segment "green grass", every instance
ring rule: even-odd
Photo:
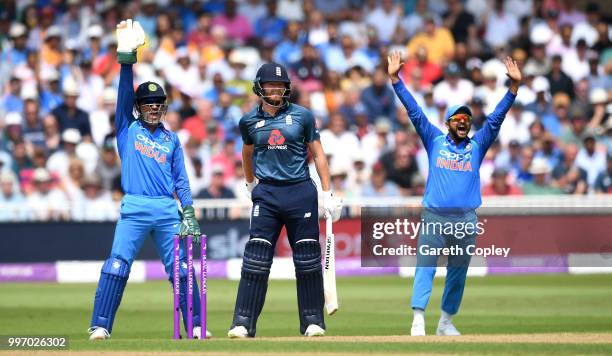
[[[209,328],[217,338],[207,341],[172,341],[171,286],[163,281],[129,285],[126,290],[110,342],[91,343],[86,340],[95,288],[95,284],[0,284],[0,335],[69,335],[71,350],[194,351],[238,352],[332,352],[365,353],[432,352],[455,353],[612,354],[612,344],[573,344],[569,343],[543,344],[514,343],[510,344],[468,343],[382,343],[283,341],[265,340],[231,341],[224,338],[231,321],[238,281],[212,280],[209,284]],[[525,276],[469,277],[461,312],[455,319],[457,327],[465,334],[495,334],[573,332],[612,332],[612,278],[608,275],[533,275]],[[412,280],[395,277],[371,277],[367,278],[344,278],[337,280],[341,307],[337,315],[326,318],[328,335],[397,335],[409,333],[411,317],[409,302]],[[299,336],[295,285],[294,281],[271,281],[264,309],[258,325],[258,336]],[[444,279],[436,279],[426,319],[428,335],[435,332]]]

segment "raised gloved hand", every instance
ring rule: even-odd
[[[195,212],[194,208],[190,205],[183,207],[181,224],[179,234],[182,238],[190,235],[193,236],[193,241],[198,243],[201,235],[200,228],[199,224],[195,216]]]
[[[324,217],[327,218],[330,216],[332,217],[332,221],[337,221],[340,219],[342,208],[343,203],[341,198],[335,198],[331,191],[323,191],[323,199]]]
[[[136,50],[145,43],[145,33],[138,21],[132,21],[132,19],[128,19],[120,22],[117,26],[116,32],[117,40],[117,48],[118,62],[124,64],[132,64],[137,61]]]
[[[252,199],[252,192],[259,182],[257,178],[256,178],[251,182],[246,182],[246,185],[247,195],[249,199]]]

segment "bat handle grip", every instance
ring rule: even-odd
[[[331,234],[333,233],[332,228],[333,224],[332,223],[333,221],[331,215],[330,217],[326,217],[326,234]]]

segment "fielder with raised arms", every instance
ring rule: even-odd
[[[130,268],[146,237],[151,234],[170,281],[172,277],[173,253],[173,235],[179,233],[182,237],[193,235],[196,241],[200,236],[200,230],[192,204],[192,196],[184,165],[182,148],[176,134],[166,129],[162,124],[167,108],[165,91],[158,83],[150,82],[141,83],[134,94],[132,65],[136,62],[136,49],[145,43],[145,34],[140,24],[129,19],[117,25],[118,59],[121,66],[116,115],[117,143],[122,169],[122,187],[126,194],[121,203],[121,215],[116,227],[110,258],[104,262],[95,296],[92,319],[89,331],[91,340],[109,339],[113,324],[130,272]],[[187,282],[186,258],[184,248],[181,252],[180,289],[180,303],[185,323],[187,310],[186,296]],[[194,325],[200,325],[200,304],[197,283],[194,283]],[[176,191],[182,207],[182,219],[173,195]],[[193,328],[194,337],[200,338],[201,330],[199,326]],[[133,110],[139,116],[134,118]]]
[[[395,92],[408,112],[411,121],[422,140],[428,155],[429,167],[428,178],[423,199],[424,210],[422,216],[423,223],[443,224],[450,223],[454,226],[463,226],[467,223],[476,224],[477,220],[475,211],[481,204],[479,167],[487,151],[496,138],[506,114],[515,100],[522,77],[521,73],[515,61],[508,57],[504,61],[510,82],[510,88],[487,119],[482,128],[472,137],[467,137],[471,128],[472,114],[468,106],[460,105],[450,106],[445,115],[448,131],[446,135],[429,121],[403,83],[398,74],[402,65],[399,52],[392,52],[388,58],[388,70]],[[417,264],[411,304],[414,314],[411,335],[416,336],[425,335],[424,313],[431,295],[432,283],[436,270],[438,255],[422,255],[419,247],[427,245],[431,248],[454,247],[464,250],[475,245],[476,234],[472,233],[459,237],[439,231],[426,231],[419,235],[417,243]],[[442,301],[442,314],[436,331],[436,335],[461,335],[452,323],[452,318],[458,311],[462,299],[470,258],[469,254],[457,254],[448,257],[447,273]]]
[[[239,126],[244,144],[242,151],[243,163],[247,185],[253,204],[250,229],[250,238],[245,247],[240,281],[237,295],[233,321],[228,334],[230,338],[254,337],[256,333],[256,323],[264,304],[275,248],[281,229],[285,226],[292,251],[295,268],[300,326],[300,333],[306,336],[322,336],[325,331],[323,312],[324,302],[324,291],[319,238],[318,199],[317,188],[311,179],[307,163],[307,151],[311,152],[323,189],[323,204],[326,216],[332,216],[337,219],[340,213],[339,200],[334,199],[330,188],[328,164],[320,142],[313,115],[305,108],[288,102],[291,89],[291,83],[285,68],[277,63],[266,63],[258,69],[252,90],[261,98],[261,104],[242,117]]]

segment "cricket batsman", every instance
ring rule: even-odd
[[[425,335],[424,312],[428,304],[439,255],[423,254],[421,247],[426,247],[430,252],[432,248],[455,248],[462,251],[473,250],[476,240],[476,229],[455,232],[451,234],[444,233],[434,226],[449,223],[457,228],[477,223],[475,209],[481,205],[479,167],[488,149],[496,138],[506,114],[515,100],[522,77],[521,73],[515,61],[508,57],[504,61],[510,82],[510,88],[487,119],[482,128],[470,138],[468,134],[471,128],[472,114],[469,107],[462,105],[449,106],[445,116],[448,134],[444,134],[430,122],[407,89],[398,75],[402,64],[399,52],[392,52],[388,58],[388,72],[396,94],[406,109],[413,124],[422,141],[428,155],[429,167],[428,178],[423,199],[422,225],[434,228],[422,229],[417,242],[417,264],[411,303],[414,316],[410,335],[417,336]],[[436,333],[438,335],[461,335],[452,322],[452,318],[458,311],[462,299],[470,258],[469,254],[456,253],[448,256],[447,272],[441,307],[442,311]]]
[[[120,217],[116,227],[110,258],[104,262],[95,296],[91,324],[89,330],[91,340],[102,340],[110,337],[115,316],[130,273],[130,268],[146,237],[150,234],[171,281],[173,268],[173,235],[179,233],[182,237],[193,235],[196,241],[200,236],[200,228],[195,216],[189,183],[185,169],[182,147],[176,134],[166,129],[162,124],[167,108],[165,92],[159,84],[152,82],[141,83],[134,94],[132,65],[137,61],[136,50],[145,43],[145,34],[139,23],[129,19],[117,25],[118,59],[121,66],[116,112],[117,146],[121,160],[122,176],[122,187],[126,194],[121,202]],[[183,248],[181,252],[180,289],[180,303],[185,322],[187,310],[186,300],[187,280],[186,256]],[[200,304],[197,283],[194,283],[194,325],[200,324]],[[173,194],[178,195],[182,208],[182,218]],[[202,332],[199,326],[193,328],[194,337],[200,337]]]
[[[253,203],[250,228],[250,238],[245,247],[240,281],[238,289],[233,320],[228,334],[230,338],[254,337],[256,333],[256,324],[264,304],[275,248],[281,229],[285,226],[292,251],[296,277],[300,333],[306,336],[323,336],[326,331],[323,314],[324,298],[321,251],[319,240],[318,203],[317,189],[310,177],[307,161],[307,151],[311,152],[323,188],[323,203],[325,215],[338,219],[340,214],[339,200],[334,199],[330,187],[328,164],[319,139],[319,135],[312,113],[303,107],[287,102],[292,88],[286,69],[281,64],[267,63],[259,67],[252,89],[261,99],[261,103],[241,118],[239,125],[243,142],[242,154],[247,188]]]

